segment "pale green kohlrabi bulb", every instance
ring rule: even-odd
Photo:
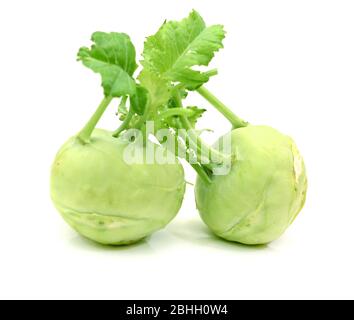
[[[89,144],[84,144],[75,138],[71,138],[59,151],[52,166],[51,179],[51,197],[56,207],[67,223],[83,236],[102,244],[115,245],[128,244],[136,242],[164,227],[174,218],[181,206],[185,190],[184,169],[178,161],[174,164],[127,164],[123,157],[123,153],[127,143],[113,137],[110,132],[102,130],[95,130]]]
[[[291,138],[280,133],[274,129],[266,126],[249,126],[244,128],[236,129],[231,133],[232,151],[235,160],[228,175],[222,176],[213,176],[211,184],[207,184],[198,177],[195,190],[197,207],[203,220],[215,234],[224,239],[250,245],[265,244],[279,238],[294,220],[302,208],[305,202],[307,187],[307,179],[303,160],[294,142]]]

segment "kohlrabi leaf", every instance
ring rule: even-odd
[[[145,111],[146,106],[148,101],[148,93],[147,89],[146,89],[140,85],[137,85],[136,89],[136,93],[130,97],[130,107],[134,109],[132,110],[139,115],[143,115]]]
[[[178,90],[180,96],[182,100],[187,98],[188,94],[188,91],[184,89],[176,89],[176,88],[173,90]],[[168,108],[175,108],[179,107],[176,102],[175,99],[174,100],[172,96],[168,103]]]
[[[136,86],[132,76],[137,67],[136,60],[136,54],[135,49],[128,35],[121,33],[111,32],[113,33],[95,32],[91,39],[94,44],[90,48],[84,47],[80,48],[78,55],[78,59],[87,67],[100,74],[102,79],[102,86],[106,96],[119,97],[126,95],[131,95],[135,94]]]
[[[204,113],[205,111],[206,113],[206,109],[201,109],[195,106],[191,106],[193,107],[187,107],[187,111],[188,110],[192,111],[190,116],[188,116],[188,119],[192,127],[195,128],[196,125],[199,118],[201,118]]]
[[[171,96],[171,89],[167,81],[156,74],[145,69],[140,73],[138,78],[141,84],[144,88],[148,90],[150,99],[150,106],[153,110],[163,106],[167,103]]]
[[[145,43],[142,63],[145,68],[166,79],[172,82],[179,82],[189,89],[194,89],[199,87],[209,80],[210,75],[194,69],[192,67],[201,66],[208,66],[215,53],[223,47],[222,42],[225,36],[225,32],[222,25],[206,26],[202,18],[196,11],[192,11],[188,17],[179,22],[172,21],[163,24],[159,30],[155,35],[148,37]]]

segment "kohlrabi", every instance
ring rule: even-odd
[[[306,195],[307,183],[304,163],[295,144],[291,138],[280,133],[271,127],[263,126],[250,126],[233,130],[231,134],[233,160],[230,173],[226,175],[212,176],[211,183],[206,183],[201,179],[197,179],[195,190],[196,202],[201,216],[203,220],[215,234],[227,240],[239,242],[245,244],[265,244],[278,238],[294,220],[304,205]]]
[[[194,10],[189,17],[179,22],[166,22],[155,35],[148,38],[145,44],[143,66],[158,75],[160,81],[164,81],[170,85],[171,96],[168,106],[173,108],[166,112],[180,111],[167,123],[169,127],[188,130],[187,134],[182,134],[187,149],[194,149],[193,165],[198,174],[195,190],[197,207],[203,220],[215,234],[225,239],[251,245],[268,243],[278,238],[294,220],[304,205],[307,188],[307,181],[304,163],[295,144],[291,138],[267,126],[252,126],[238,117],[206,89],[203,86],[216,71],[201,72],[191,67],[197,65],[208,65],[215,52],[221,48],[224,35],[223,27],[219,25],[207,27],[201,17]],[[201,140],[194,128],[196,120],[192,121],[182,114],[180,110],[189,110],[182,103],[187,91],[196,91],[221,112],[231,123],[234,129],[229,135],[230,146],[228,151],[223,147],[217,151],[216,147],[224,144],[218,142],[214,148],[206,146]],[[218,170],[223,165],[227,170]],[[224,136],[219,142],[225,141]]]
[[[145,159],[140,163],[131,163],[123,156],[131,143],[120,134],[130,128],[140,129],[145,125],[146,111],[151,105],[148,93],[132,77],[137,66],[135,62],[135,50],[126,34],[95,32],[92,37],[94,44],[91,48],[81,48],[77,56],[84,65],[101,74],[105,97],[88,123],[78,134],[65,143],[58,153],[52,166],[51,179],[51,196],[56,207],[67,223],[82,235],[99,243],[112,245],[129,244],[139,240],[162,228],[174,218],[180,208],[184,195],[185,188],[184,171],[178,160],[169,164],[146,163]],[[94,129],[109,104],[116,97],[122,97],[121,108],[125,108],[128,113],[122,115],[125,119],[120,127],[116,132]],[[147,147],[152,146],[155,151],[162,148],[147,140],[141,145],[134,145],[135,152],[144,154]],[[127,97],[130,97],[130,110],[126,109]]]
[[[232,162],[229,175],[212,176],[210,185],[198,178],[195,189],[196,203],[203,220],[215,234],[227,240],[253,245],[269,243],[282,235],[287,228],[294,220],[303,207],[306,199],[307,185],[307,179],[304,162],[293,140],[289,137],[268,126],[252,126],[243,121],[235,115],[222,103],[205,88],[199,88],[198,92],[223,114],[230,122],[234,129],[231,133],[231,144]]]
[[[180,208],[184,194],[185,185],[183,167],[178,164],[128,164],[124,159],[124,152],[130,143],[113,137],[111,132],[96,129],[91,137],[91,142],[84,144],[76,137],[71,138],[60,150],[53,164],[51,186],[53,200],[57,208],[67,222],[82,235],[103,244],[126,244],[138,241],[157,230],[162,228],[172,220]]]

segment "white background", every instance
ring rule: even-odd
[[[124,1],[37,1],[0,1],[0,131],[1,135],[0,168],[1,205],[0,212],[0,298],[35,298],[198,299],[221,299],[354,298],[354,248],[353,172],[354,160],[354,1],[314,1],[309,0],[285,1],[176,0]],[[242,117],[255,124],[269,124],[294,137],[305,158],[309,177],[309,190],[307,205],[296,221],[281,239],[265,247],[248,247],[221,241],[212,236],[200,220],[194,204],[193,188],[189,186],[181,213],[169,226],[138,245],[119,248],[102,247],[82,239],[65,224],[52,206],[49,195],[49,170],[56,151],[67,138],[77,132],[94,111],[102,96],[98,77],[75,61],[78,47],[89,44],[90,35],[94,30],[128,32],[140,53],[145,36],[155,32],[164,19],[181,19],[195,7],[209,24],[223,23],[228,32],[224,50],[218,54],[214,64],[219,67],[219,74],[208,86]],[[216,129],[205,138],[211,142],[228,129],[228,123],[209,107],[209,112],[201,122],[199,127]],[[114,130],[117,125],[113,105],[99,124]],[[187,180],[194,182],[194,173],[186,166]],[[196,96],[190,100],[204,107],[209,106]]]

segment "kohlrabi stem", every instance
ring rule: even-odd
[[[196,151],[201,158],[204,157],[209,159],[210,163],[217,162],[215,163],[220,164],[225,161],[229,160],[228,156],[224,154],[205,144],[200,137],[196,134],[194,129],[190,123],[190,122],[186,116],[180,116],[180,120],[183,128],[188,130],[188,136],[191,143],[196,147]],[[178,109],[183,109],[182,99],[178,90],[175,90],[174,99]],[[203,153],[206,152],[207,154]]]
[[[120,103],[119,104],[118,109],[116,113],[116,115],[119,115],[120,110],[123,106],[123,109],[126,105],[126,101],[127,103],[128,96],[123,96],[121,99]]]
[[[235,129],[248,126],[248,123],[237,116],[223,103],[204,87],[201,87],[196,91],[217,109],[220,113],[224,115],[227,120],[231,123],[234,129]]]
[[[98,122],[107,108],[110,103],[113,99],[114,98],[110,96],[106,96],[102,101],[93,115],[82,130],[80,132],[77,137],[80,140],[84,143],[89,143],[91,135]]]
[[[144,112],[144,113],[140,118],[136,125],[135,124],[135,129],[142,129],[140,128],[146,124],[144,123],[148,120],[149,112],[150,114],[151,103],[150,99],[148,96],[146,106]]]
[[[186,117],[193,115],[193,111],[187,109],[181,108],[173,108],[166,111],[165,111],[158,115],[157,120],[159,121],[163,119],[166,119],[170,117],[177,116],[188,116]]]
[[[188,130],[188,135],[191,141],[193,141],[196,145],[198,152],[200,152],[202,157],[203,156],[210,160],[210,162],[215,162],[218,164],[224,163],[222,162],[225,161],[229,160],[228,156],[220,152],[208,145],[204,143],[202,139],[196,134],[194,129],[191,125],[188,119],[184,116],[180,117],[183,127]],[[204,151],[208,154],[204,154],[203,152]]]
[[[192,167],[196,172],[202,180],[208,184],[212,183],[211,182],[211,179],[209,175],[207,174],[205,170],[201,165],[197,164],[191,164]]]
[[[203,155],[196,143],[196,142],[189,138],[189,136],[185,130],[180,130],[179,129],[178,134],[183,140],[186,146],[186,148],[189,152],[189,157],[190,158],[186,159],[189,163],[193,162],[191,160],[191,155],[190,153],[192,149],[194,152],[196,162],[198,162],[202,164],[209,169],[212,169],[212,166],[209,164],[211,163],[207,164],[204,162],[210,161],[209,157],[205,155]],[[182,125],[181,121],[178,121],[178,126],[180,129],[184,129],[183,125]]]
[[[209,77],[212,77],[217,75],[218,74],[218,70],[217,69],[214,69],[210,70],[204,73],[206,75]]]
[[[115,131],[114,132],[112,136],[116,138],[125,130],[129,127],[130,122],[134,114],[134,111],[133,113],[132,108],[130,108],[128,114],[127,114],[125,119],[117,130]]]
[[[167,148],[173,153],[177,156],[179,156],[183,158],[189,162],[190,158],[187,155],[187,148],[188,142],[185,141],[186,145],[187,146],[182,146],[179,144],[177,136],[171,133],[171,134],[175,140],[175,150],[171,150],[171,149],[167,143]],[[200,164],[196,163],[198,164],[190,164],[191,166],[205,183],[211,183],[211,179],[208,173],[207,174],[207,169]],[[181,147],[183,147],[183,155],[179,153]]]

